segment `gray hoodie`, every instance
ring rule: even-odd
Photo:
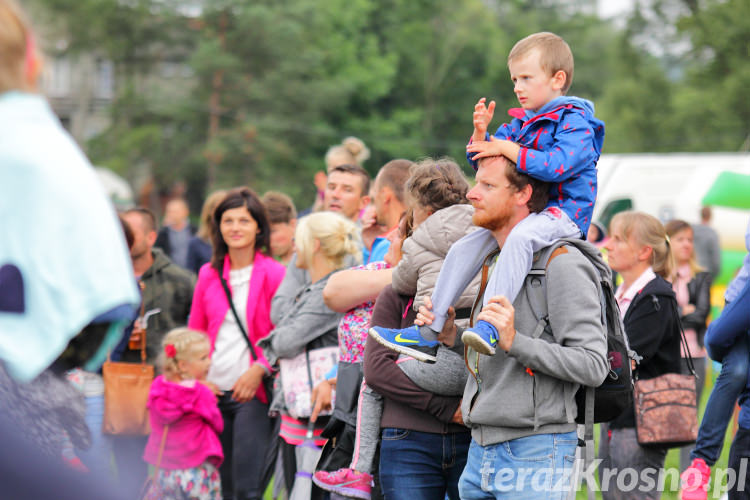
[[[465,423],[472,429],[472,437],[478,444],[485,446],[531,435],[569,432],[577,429],[574,420],[576,413],[575,394],[580,384],[598,387],[607,375],[606,339],[601,325],[598,276],[592,264],[575,248],[563,247],[566,251],[549,260],[547,271],[547,295],[549,320],[552,334],[543,334],[538,338],[532,338],[537,322],[524,287],[514,302],[516,334],[508,354],[499,348],[494,356],[484,356],[466,348],[466,361],[471,371],[465,390],[461,408]],[[473,315],[478,314],[482,301],[480,296],[477,300]]]

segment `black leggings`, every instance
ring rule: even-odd
[[[277,453],[278,419],[273,419],[268,416],[268,405],[254,399],[245,403],[238,403],[231,399],[230,393],[220,397],[218,405],[224,420],[224,429],[220,436],[221,443],[225,457],[220,469],[223,500],[261,500],[273,473]]]

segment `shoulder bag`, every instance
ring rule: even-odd
[[[696,382],[697,378],[683,329],[678,316],[674,313],[674,318],[680,330],[681,343],[685,350],[689,374],[669,373],[647,380],[639,380],[636,370],[634,392],[634,404],[637,438],[639,444],[646,446],[678,447],[693,443],[697,440],[698,429],[696,395]]]
[[[102,364],[102,373],[104,384],[104,412],[102,426],[102,432],[106,434],[142,436],[150,434],[150,425],[147,404],[150,387],[154,377],[154,367],[146,362],[146,329],[144,324],[142,330],[142,339],[140,343],[141,363],[113,362],[108,359]],[[143,313],[143,303],[140,311]]]

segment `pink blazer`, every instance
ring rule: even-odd
[[[271,300],[285,275],[285,267],[268,256],[256,251],[251,277],[246,316],[248,328],[248,335],[253,345],[257,347],[257,341],[267,335],[274,327],[270,319]],[[214,347],[217,334],[229,310],[229,305],[217,271],[208,263],[201,267],[195,289],[188,324],[190,328],[206,332],[210,339],[212,352]],[[222,274],[231,290],[229,279],[230,264],[228,254],[224,261]],[[268,403],[268,398],[261,384],[256,395],[260,401]],[[268,368],[269,365],[261,349],[254,347],[260,362]]]

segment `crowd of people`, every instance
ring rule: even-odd
[[[145,206],[116,213],[96,182],[92,168],[34,88],[40,65],[31,30],[15,3],[0,0],[0,215],[0,405],[0,435],[13,452],[0,453],[0,469],[11,498],[77,498],[262,499],[270,486],[274,497],[449,500],[498,498],[563,499],[576,487],[574,468],[579,441],[577,390],[600,385],[615,368],[608,349],[599,266],[617,274],[615,298],[640,381],[672,373],[695,372],[699,400],[709,358],[723,362],[694,445],[681,449],[682,499],[704,498],[736,400],[741,408],[728,467],[738,472],[750,455],[750,413],[747,335],[750,331],[750,256],[726,292],[727,308],[709,326],[710,288],[716,273],[716,243],[706,226],[673,219],[665,224],[649,214],[632,211],[617,213],[606,226],[593,220],[597,163],[604,140],[604,125],[588,100],[566,96],[573,77],[573,56],[566,42],[552,33],[536,33],[516,43],[507,60],[520,108],[509,110],[513,120],[488,134],[496,103],[478,100],[466,156],[477,175],[471,183],[453,159],[394,159],[381,166],[373,180],[363,165],[370,150],[353,136],[328,150],[313,206],[299,211],[286,193],[237,187],[208,194],[195,228],[185,199],[169,200],[162,221]],[[641,444],[632,400],[620,415],[599,426],[599,484],[605,499],[658,498],[662,493],[650,474],[663,474],[668,447]],[[106,359],[158,368],[148,394],[150,433],[134,435],[105,432],[107,387],[100,368]],[[540,318],[532,271],[543,254],[545,314]],[[301,446],[326,447],[314,471],[306,469],[296,456]],[[747,479],[736,474],[729,498],[748,498]],[[590,252],[570,243],[544,253],[561,239],[590,240]],[[616,471],[633,471],[635,480],[624,486]],[[325,354],[334,353],[334,362],[322,373]]]

